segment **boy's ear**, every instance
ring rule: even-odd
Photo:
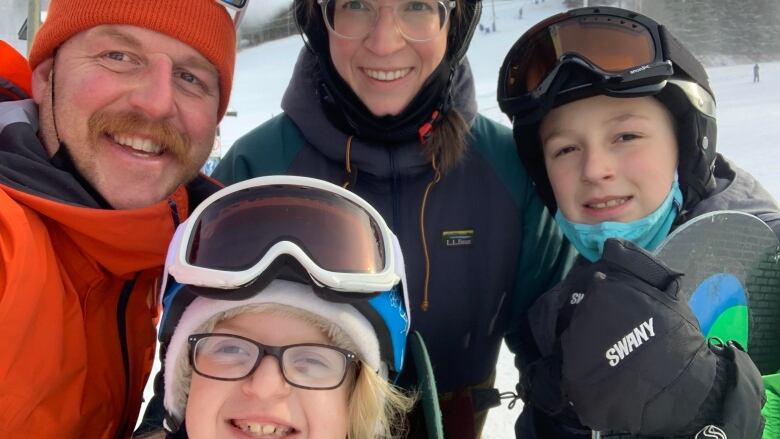
[[[50,57],[36,66],[32,75],[32,88],[33,98],[36,103],[40,105],[46,94],[47,87],[51,79],[51,75],[54,61],[54,57]]]

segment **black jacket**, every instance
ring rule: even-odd
[[[518,357],[522,376],[519,391],[526,404],[516,426],[516,437],[526,439],[562,439],[591,438],[592,431],[580,423],[576,413],[566,404],[561,387],[561,368],[558,341],[576,307],[568,302],[573,292],[581,290],[593,273],[589,269],[592,264],[583,258],[579,258],[565,280],[539,298],[529,310],[527,319],[520,319],[521,348]],[[684,221],[716,210],[735,210],[753,214],[768,224],[780,239],[780,208],[764,188],[748,173],[738,168],[722,157],[718,155],[714,174],[718,183],[710,195],[687,212],[682,213]],[[724,362],[731,372],[720,377],[725,379],[715,384],[725,390],[719,406],[711,409],[719,412],[723,407],[742,408],[748,406],[743,398],[762,398],[747,389],[762,388],[760,374],[731,357]],[[635,438],[642,437],[616,433],[605,433],[600,437],[614,437]],[[758,413],[742,413],[737,415],[760,422]],[[734,377],[746,380],[735,385]],[[630,393],[631,389],[618,390]]]

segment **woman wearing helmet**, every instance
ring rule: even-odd
[[[715,153],[715,103],[703,66],[661,25],[643,15],[617,8],[580,8],[548,18],[525,33],[508,53],[500,74],[498,96],[502,110],[512,119],[519,154],[531,173],[542,198],[582,257],[563,281],[531,306],[523,351],[523,392],[528,402],[516,426],[518,438],[584,438],[603,433],[604,437],[721,437],[760,438],[764,424],[760,412],[765,399],[759,371],[737,342],[705,340],[687,303],[677,299],[679,274],[654,258],[651,253],[675,227],[696,216],[716,210],[739,210],[757,215],[780,236],[780,208],[752,177]]]
[[[321,181],[299,177],[266,177],[249,180],[220,191],[208,198],[178,230],[170,248],[165,271],[171,276],[164,289],[164,314],[159,335],[164,348],[164,425],[169,438],[209,439],[226,437],[377,438],[401,437],[404,430],[404,416],[415,400],[391,384],[401,370],[409,324],[404,285],[403,259],[395,238],[375,209],[348,191]]]
[[[296,0],[296,19],[307,44],[299,58],[282,103],[284,113],[246,135],[234,145],[212,175],[228,184],[258,175],[293,174],[319,178],[343,186],[373,203],[398,235],[407,260],[414,329],[420,331],[427,342],[437,378],[447,438],[472,438],[478,435],[488,407],[499,397],[492,387],[498,351],[512,319],[559,278],[568,261],[569,251],[517,158],[510,130],[476,113],[474,80],[464,56],[480,15],[480,0]],[[402,375],[400,385],[413,385]],[[511,347],[515,341],[511,333],[507,339]]]

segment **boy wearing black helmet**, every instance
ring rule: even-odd
[[[761,437],[764,422],[760,413],[765,398],[760,373],[738,344],[727,341],[720,345],[707,342],[689,317],[688,305],[676,299],[676,273],[649,255],[675,227],[705,212],[728,209],[757,215],[780,236],[780,208],[752,177],[715,153],[716,128],[714,99],[703,66],[662,26],[645,16],[625,10],[605,7],[577,9],[548,18],[524,34],[508,53],[500,74],[498,95],[501,108],[512,120],[518,150],[548,208],[583,257],[562,283],[543,296],[529,311],[524,341],[519,347],[523,381],[519,388],[528,403],[516,426],[517,437],[572,438],[592,436],[592,428],[625,437]],[[612,356],[606,345],[604,359],[584,358],[581,347],[602,338],[619,340],[635,328],[648,336],[626,355]]]

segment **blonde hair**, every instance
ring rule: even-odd
[[[348,439],[374,438],[387,439],[404,437],[406,430],[406,415],[412,408],[417,398],[416,394],[409,393],[391,384],[377,373],[365,368],[358,372],[351,394],[348,408],[349,420]]]
[[[351,385],[348,407],[348,439],[379,438],[400,438],[405,430],[405,414],[411,410],[417,397],[391,384],[377,372],[368,368],[361,362],[361,367],[354,370],[343,385]],[[358,351],[355,342],[336,324],[308,311],[286,305],[266,303],[237,307],[214,315],[198,328],[195,333],[212,332],[219,322],[247,313],[266,314],[274,314],[279,316],[296,318],[314,326],[324,334],[334,346],[356,352]],[[185,406],[188,398],[192,372],[188,357],[182,354],[176,362],[177,372],[182,380],[182,386],[186,391],[183,402]]]

